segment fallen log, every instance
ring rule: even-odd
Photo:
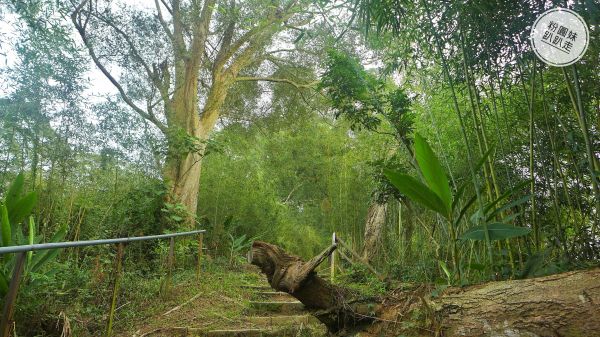
[[[267,277],[269,283],[273,289],[288,293],[303,303],[306,308],[325,325],[331,334],[347,335],[361,327],[372,322],[372,318],[368,316],[373,309],[371,304],[377,303],[372,299],[365,298],[350,290],[336,286],[321,278],[314,272],[315,268],[327,258],[338,247],[335,243],[314,258],[307,262],[302,261],[299,257],[290,255],[277,246],[256,240],[253,244],[249,259],[253,265],[257,265]]]
[[[354,292],[330,283],[316,275],[314,270],[336,247],[335,243],[309,262],[304,262],[298,257],[288,254],[279,247],[263,242],[257,241],[252,245],[251,262],[259,267],[275,290],[289,293],[305,305],[328,329],[331,335],[340,336],[438,336],[543,337],[600,336],[600,269],[581,270],[532,279],[493,282],[461,288],[449,288],[437,296],[431,296],[432,287],[425,285],[391,291],[384,299],[365,298]]]

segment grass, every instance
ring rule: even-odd
[[[117,315],[117,320],[115,326],[116,336],[130,336],[137,332],[145,332],[172,327],[189,327],[207,329],[214,329],[228,327],[236,327],[240,325],[240,319],[248,307],[248,303],[252,295],[252,290],[240,287],[245,284],[258,284],[264,281],[253,271],[243,268],[227,268],[209,261],[198,280],[194,270],[182,270],[175,273],[173,279],[173,285],[167,294],[162,295],[156,292],[156,288],[152,286],[149,293],[138,289],[131,292],[137,295],[130,299],[135,307]],[[190,302],[167,316],[165,313],[187,301]]]

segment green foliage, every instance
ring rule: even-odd
[[[447,218],[449,217],[449,210],[439,196],[427,186],[411,176],[388,170],[384,170],[384,173],[395,187],[402,193],[423,206],[432,210]]]
[[[384,294],[386,290],[386,284],[377,278],[368,268],[361,264],[351,264],[340,273],[336,278],[336,282],[342,285],[358,292],[363,296],[379,296]]]
[[[503,223],[491,223],[489,224],[476,226],[472,227],[466,231],[461,235],[461,239],[481,240],[482,241],[486,239],[485,234],[485,230],[487,229],[489,237],[489,240],[500,240],[512,238],[526,235],[531,232],[531,229],[522,227],[518,227],[510,225]]]
[[[15,179],[9,188],[0,205],[0,226],[1,242],[3,246],[11,246],[27,244],[35,244],[40,243],[42,237],[35,235],[35,225],[33,217],[29,217],[28,223],[24,226],[28,231],[27,238],[23,234],[23,230],[21,226],[25,218],[29,216],[35,205],[37,198],[36,192],[32,192],[23,196],[24,176],[21,172]],[[41,268],[58,255],[58,249],[54,249],[37,252],[28,252],[25,268],[25,283],[30,279],[34,279],[44,275],[45,271]],[[8,288],[8,279],[16,263],[16,256],[12,255],[11,256],[0,259],[0,296],[4,296]],[[66,228],[64,227],[51,238],[49,242],[57,242],[62,240],[66,233]]]
[[[230,252],[229,261],[232,266],[239,261],[237,260],[241,255],[249,250],[252,244],[258,237],[249,238],[244,234],[240,235],[242,236],[235,237],[231,234],[229,234],[230,244]]]
[[[441,200],[445,207],[447,213],[451,210],[452,200],[453,200],[450,189],[448,179],[438,159],[429,145],[422,136],[416,133],[414,142],[415,152],[415,156],[422,174],[429,187]]]
[[[452,217],[452,197],[449,186],[448,180],[437,158],[423,137],[417,134],[415,137],[415,155],[422,175],[426,181],[427,185],[410,176],[389,170],[384,171],[386,175],[398,190],[420,204],[438,213],[449,221]]]

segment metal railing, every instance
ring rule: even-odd
[[[166,287],[168,288],[170,281],[174,260],[174,240],[176,237],[198,235],[198,250],[197,273],[199,277],[203,245],[203,234],[206,230],[195,230],[193,231],[155,235],[97,240],[62,242],[12,246],[0,247],[0,255],[5,254],[18,253],[12,276],[4,302],[3,314],[0,323],[0,337],[9,337],[17,294],[24,268],[27,252],[33,251],[102,245],[111,244],[118,244],[117,251],[112,299],[108,317],[106,336],[110,337],[112,334],[112,328],[116,303],[120,285],[120,278],[122,267],[122,260],[124,252],[124,245],[131,242],[166,239],[170,239],[169,252],[167,263],[168,267],[168,271]]]

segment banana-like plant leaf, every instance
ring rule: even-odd
[[[425,180],[430,189],[442,200],[447,209],[451,209],[452,203],[452,196],[447,177],[437,157],[425,139],[420,134],[415,134],[415,140],[414,144],[415,152],[415,156]]]
[[[11,209],[9,206],[8,210],[11,223],[14,225],[20,224],[22,222],[27,218],[33,209],[36,204],[37,200],[37,192],[32,192],[21,198],[17,201]]]
[[[13,208],[16,202],[18,201],[23,190],[24,182],[24,176],[21,172],[15,179],[10,186],[6,195],[4,196],[6,205],[9,210]]]
[[[522,227],[518,227],[502,223],[492,223],[487,225],[490,240],[500,240],[527,235],[531,230],[528,228]],[[481,240],[485,240],[485,234],[484,225],[480,225],[471,228],[461,235],[461,239]]]
[[[1,240],[2,246],[9,246],[11,241],[12,233],[7,207],[5,204],[1,204],[3,205],[0,205],[0,228]]]
[[[413,177],[386,169],[384,169],[384,174],[390,181],[400,192],[421,205],[442,215],[443,217],[448,218],[450,211],[436,193],[420,182]]]

